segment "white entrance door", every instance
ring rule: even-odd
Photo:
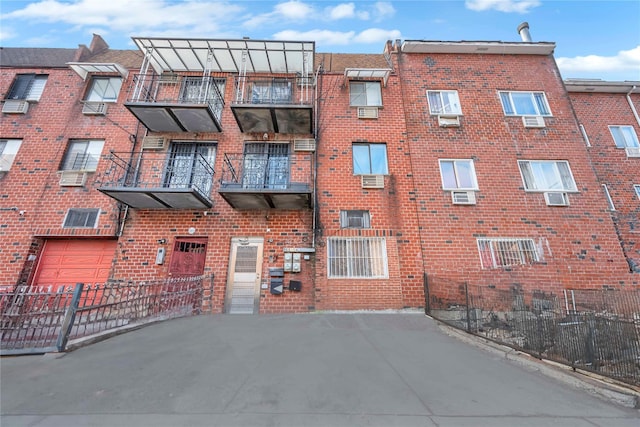
[[[225,304],[227,313],[238,314],[253,314],[258,312],[259,307],[261,271],[263,251],[263,238],[233,238],[231,244],[231,249],[226,298]]]

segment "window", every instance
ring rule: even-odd
[[[279,143],[246,143],[244,147],[243,168],[243,188],[278,189],[284,189],[288,188],[289,180],[289,144]]]
[[[370,228],[370,216],[369,211],[365,210],[340,210],[340,224],[341,228]]]
[[[102,140],[81,140],[70,142],[62,164],[61,170],[88,171],[95,171],[97,166],[104,143]]]
[[[503,267],[519,265],[532,264],[540,260],[539,252],[533,239],[488,238],[479,238],[477,241],[481,263],[483,269]]]
[[[578,191],[573,178],[567,161],[519,161],[519,165],[524,182],[525,190],[530,191]]]
[[[0,139],[0,172],[5,172],[11,169],[12,164],[17,153],[21,145],[22,140],[16,139]]]
[[[384,238],[339,238],[329,238],[327,242],[328,252],[328,278],[387,278],[388,274],[386,252],[386,242]]]
[[[215,161],[216,149],[216,145],[212,143],[197,143],[177,142],[172,144],[169,153],[165,175],[164,186],[170,188],[194,188],[207,197],[210,195],[213,176],[213,166]]]
[[[550,116],[551,114],[544,92],[499,92],[505,114],[505,115],[520,116],[524,115],[545,116]]]
[[[640,185],[634,185],[634,189],[638,198],[640,199]]]
[[[101,210],[97,209],[72,209],[74,208],[68,210],[64,221],[63,228],[95,228],[97,225],[98,216]]]
[[[381,91],[380,82],[350,82],[350,106],[382,106]]]
[[[634,128],[631,126],[609,126],[610,131],[614,139],[617,148],[635,148],[640,147],[640,144]]]
[[[291,81],[274,79],[273,81],[262,81],[253,83],[251,97],[252,95],[252,103],[257,104],[290,104],[292,99]]]
[[[353,157],[354,175],[365,175],[369,174],[382,175],[388,174],[386,144],[353,143]]]
[[[48,75],[24,74],[18,74],[16,77],[9,91],[6,99],[11,100],[17,100],[38,101],[42,95],[47,79]]]
[[[462,114],[457,91],[427,91],[428,102],[430,107],[430,114]]]
[[[474,167],[473,160],[439,160],[443,189],[446,190],[455,190],[459,189],[468,190],[477,190],[478,188]]]
[[[85,100],[89,102],[116,102],[121,88],[122,80],[120,77],[93,77],[89,91]]]

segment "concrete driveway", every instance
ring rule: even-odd
[[[312,314],[250,316],[238,315],[211,315],[168,321],[124,334],[62,355],[26,356],[1,359],[1,426],[397,426],[607,426],[640,426],[640,411],[615,405],[541,373],[539,369],[517,363],[444,333],[435,321],[419,313],[316,313]]]

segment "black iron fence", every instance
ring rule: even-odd
[[[105,333],[167,319],[200,314],[204,295],[212,295],[213,275],[201,276],[137,282],[113,281],[94,285],[78,284],[53,290],[50,286],[18,286],[13,291],[0,293],[0,351],[1,355],[39,353],[64,350],[75,341],[92,336],[98,337]]]
[[[455,327],[542,358],[556,361],[570,366],[587,370],[631,384],[640,385],[640,290],[599,289],[591,290],[564,290],[559,292],[523,291],[517,284],[508,289],[498,289],[494,287],[473,285],[425,275],[426,312],[433,317]]]

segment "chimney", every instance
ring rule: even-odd
[[[523,42],[531,43],[532,41],[531,36],[529,32],[529,26],[528,22],[522,22],[517,28],[517,30],[520,35]]]

